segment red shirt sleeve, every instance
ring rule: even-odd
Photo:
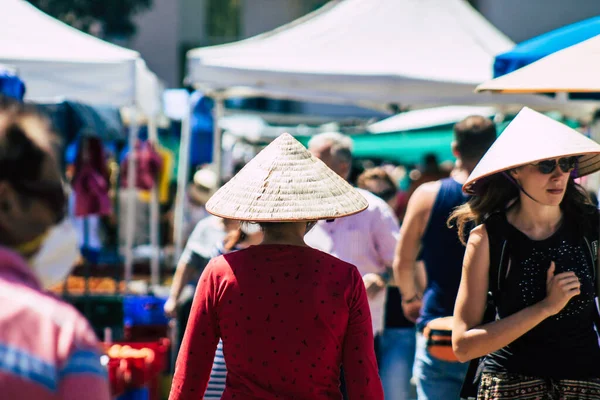
[[[196,400],[203,397],[207,387],[220,334],[217,318],[216,309],[217,290],[222,274],[218,273],[219,263],[223,262],[221,257],[211,260],[205,269],[199,281],[182,343],[179,352],[169,400]]]
[[[350,307],[348,325],[343,346],[343,365],[349,399],[363,399],[384,400],[382,384],[379,377],[377,363],[374,348],[374,341],[370,311],[364,284],[359,272],[355,267],[352,273],[352,281],[353,285],[349,301]]]

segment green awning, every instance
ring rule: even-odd
[[[451,144],[453,140],[453,126],[449,125],[435,128],[402,132],[397,132],[378,134],[364,134],[352,135],[354,146],[353,154],[354,158],[371,159],[378,159],[406,165],[422,163],[425,155],[431,153],[435,154],[440,162],[455,161],[451,148]],[[306,146],[310,138],[309,136],[295,137]],[[505,128],[509,121],[498,124],[499,133]]]
[[[451,127],[449,128],[441,128],[419,131],[413,131],[393,133],[375,134],[364,134],[352,135],[354,145],[353,158],[363,158],[379,159],[396,162],[402,164],[417,164],[422,162],[424,156],[429,153],[436,154],[440,162],[454,160],[451,149],[451,143],[453,139],[453,131]],[[296,138],[306,146],[310,138],[306,136]]]
[[[375,158],[398,162],[404,164],[416,164],[421,163],[425,155],[429,153],[436,154],[440,162],[454,160],[451,149],[451,145],[453,138],[453,133],[452,128],[421,131],[414,131],[394,133],[378,134],[364,134],[353,137],[354,145],[354,149],[353,153],[356,158]]]

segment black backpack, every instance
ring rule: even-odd
[[[490,254],[489,285],[486,310],[482,321],[482,325],[492,322],[498,317],[494,300],[502,290],[506,277],[506,273],[510,259],[509,252],[509,243],[506,237],[502,233],[502,229],[499,229],[499,225],[502,221],[502,215],[498,213],[494,213],[487,218],[484,223],[488,234]],[[467,400],[476,399],[484,364],[484,356],[470,361],[467,373],[461,389],[460,397]],[[592,265],[593,274],[596,284],[596,293],[599,300],[600,298],[600,273],[597,269],[598,257],[598,247],[599,239],[597,230],[586,233],[583,237],[584,245],[584,249],[587,248]],[[600,333],[600,311],[599,309],[594,321],[598,332]]]

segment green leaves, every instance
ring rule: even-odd
[[[33,5],[42,11],[82,31],[101,37],[129,37],[135,33],[136,27],[133,21],[133,16],[138,13],[149,9],[152,5],[152,0],[35,0],[27,0]]]

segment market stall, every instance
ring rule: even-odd
[[[311,14],[269,32],[231,44],[194,49],[187,53],[187,82],[215,99],[215,121],[223,116],[223,103],[226,98],[237,96],[260,96],[364,105],[380,107],[392,104],[415,107],[433,105],[499,103],[556,104],[553,100],[537,96],[475,96],[473,91],[477,84],[491,77],[494,56],[511,48],[514,44],[464,0],[434,0],[423,2],[404,0],[348,0],[331,2]],[[221,134],[219,124],[215,124],[213,160],[217,173],[221,177]],[[183,129],[182,145],[186,145],[189,132]]]
[[[0,15],[0,63],[9,64],[28,85],[24,100],[39,103],[60,105],[69,100],[67,107],[83,120],[87,119],[92,131],[98,127],[97,114],[88,106],[109,106],[129,109],[129,119],[127,140],[129,149],[135,149],[138,139],[139,115],[143,114],[148,122],[148,141],[157,142],[156,120],[161,108],[161,83],[147,67],[139,53],[108,43],[79,31],[43,13],[24,0],[5,0]],[[167,337],[167,324],[163,317],[159,324],[160,329],[134,321],[129,317],[128,301],[133,298],[153,307],[162,300],[160,294],[149,296],[151,300],[139,295],[123,296],[132,292],[130,284],[134,275],[133,230],[135,222],[131,211],[120,228],[126,231],[126,240],[116,259],[96,270],[91,269],[97,260],[84,262],[90,269],[84,277],[76,276],[56,290],[82,312],[89,320],[100,338],[106,338],[104,330],[108,329],[115,340],[139,341],[145,332],[156,342]],[[151,282],[157,284],[159,280],[157,230],[152,228],[150,244],[153,248],[151,266]],[[138,182],[138,153],[130,152],[135,154],[127,159],[127,173],[118,178],[130,182]],[[148,195],[151,200],[151,217],[157,223],[158,192],[155,186]],[[139,190],[129,190],[127,199],[130,211],[134,209]],[[82,137],[99,141],[103,147],[101,132],[87,132]],[[94,215],[98,211],[80,212],[80,216]],[[107,187],[105,181],[102,186],[103,193]],[[134,293],[145,293],[143,289]],[[97,215],[104,216],[105,211]]]
[[[204,91],[221,91],[226,95],[251,94],[298,99],[327,100],[335,102],[416,105],[481,103],[487,100],[473,95],[473,90],[478,83],[490,78],[495,55],[508,50],[515,45],[464,0],[436,0],[425,2],[385,0],[375,2],[368,0],[333,1],[312,14],[269,32],[233,44],[195,49],[188,52],[187,82]],[[501,103],[512,99],[490,96]]]
[[[77,30],[45,14],[24,0],[5,0],[2,5],[3,11],[0,15],[0,62],[12,65],[27,84],[26,100],[48,103],[66,99],[89,104],[100,104],[131,108],[135,112],[142,112],[153,120],[160,109],[161,85],[156,76],[148,68],[137,52],[111,44]],[[125,261],[125,280],[130,281],[133,262],[132,246],[129,242],[124,251]],[[137,124],[130,124],[129,145],[133,149],[137,134]],[[129,168],[129,181],[135,181],[135,168]],[[134,221],[129,219],[126,230],[132,232]],[[131,194],[130,205],[134,204],[134,194]],[[154,271],[152,276],[156,279],[159,271]]]

